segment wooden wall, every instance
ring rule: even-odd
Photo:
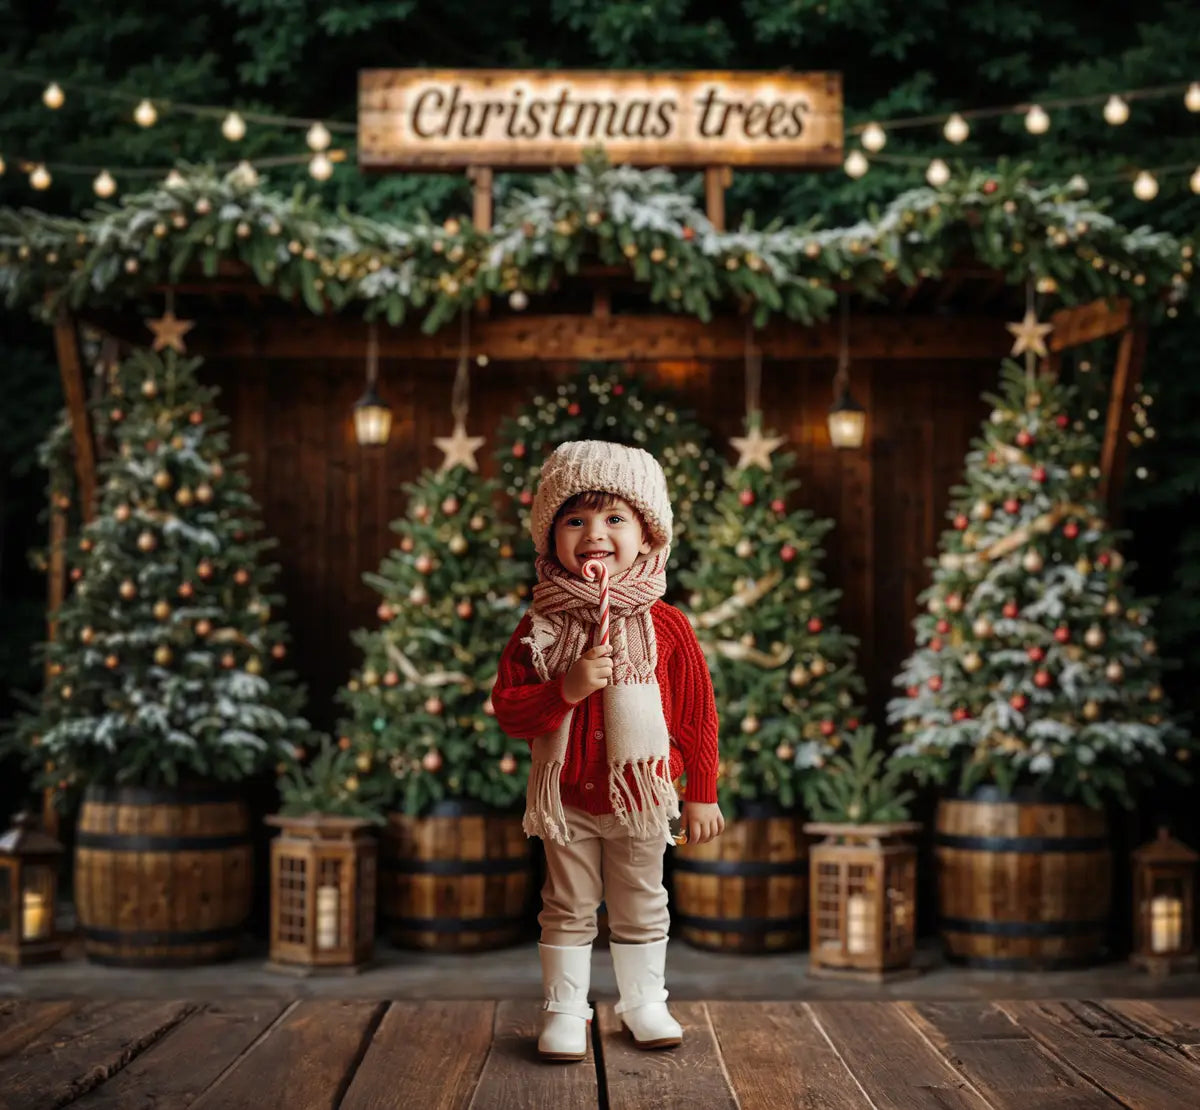
[[[210,355],[205,379],[221,388],[220,408],[231,418],[234,449],[246,453],[253,494],[263,507],[267,531],[279,540],[280,583],[293,633],[295,667],[308,686],[314,722],[333,725],[332,695],[357,660],[348,632],[375,623],[376,596],[361,580],[362,572],[376,568],[395,540],[388,523],[405,511],[404,484],[442,460],[431,438],[450,433],[449,397],[453,366],[450,362],[381,362],[381,390],[395,410],[391,444],[381,453],[362,452],[354,441],[350,412],[363,384],[361,360],[233,361]],[[834,365],[830,360],[764,361],[762,407],[797,456],[798,501],[837,523],[827,541],[829,579],[844,591],[840,620],[862,640],[862,664],[878,722],[897,666],[911,645],[910,625],[918,592],[928,583],[927,558],[934,554],[952,486],[958,482],[969,441],[986,412],[979,394],[996,383],[998,359],[857,362],[852,366],[853,392],[869,411],[869,447],[861,452],[834,452],[824,422]],[[740,433],[745,393],[741,363],[637,363],[647,381],[674,386],[719,444]],[[492,362],[484,369],[473,368],[470,431],[490,436],[501,417],[517,410],[533,392],[572,372],[570,364]],[[485,474],[495,474],[489,446],[479,455]]]

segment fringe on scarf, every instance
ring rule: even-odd
[[[609,784],[610,798],[615,814],[622,825],[629,828],[632,836],[639,839],[660,838],[671,841],[670,821],[681,816],[678,796],[670,778],[658,769],[666,762],[658,757],[624,762],[610,761]],[[627,772],[632,774],[636,795],[626,777]]]
[[[563,767],[562,760],[534,760],[531,765],[526,797],[526,808],[522,823],[523,830],[528,837],[538,837],[564,844],[570,842],[571,837],[560,795],[559,780]]]

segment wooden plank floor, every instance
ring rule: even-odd
[[[623,1032],[610,1004],[599,1003],[588,1060],[577,1064],[541,1064],[533,1048],[539,1008],[535,1002],[288,1001],[248,998],[221,1003],[0,1000],[0,1110],[171,1110],[187,1106],[211,1110],[739,1110],[924,1110],[1116,1110],[1189,1110],[1200,1105],[1200,999],[986,1002],[682,1002],[672,1007],[685,1029],[684,1045],[673,1051],[639,1052]]]

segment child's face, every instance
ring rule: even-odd
[[[641,554],[649,554],[651,545],[644,532],[639,515],[625,500],[616,497],[608,507],[593,509],[580,507],[563,512],[555,522],[553,533],[556,555],[563,568],[582,578],[582,565],[590,558],[600,558],[607,568],[610,578],[630,568]]]

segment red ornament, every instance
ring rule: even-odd
[[[579,405],[577,402],[573,402],[568,405],[567,411],[569,416],[578,416],[581,410]]]
[[[935,652],[940,652],[944,645],[940,637],[933,637],[928,644],[929,649]]]
[[[281,660],[287,655],[287,649],[285,645],[281,643],[276,643],[271,649],[271,656],[277,660]]]
[[[942,618],[936,622],[936,631],[940,634],[944,635],[950,631],[950,624],[946,619]]]
[[[992,195],[998,190],[998,183],[993,179],[988,179],[983,184],[981,188],[983,193],[986,195]]]
[[[519,495],[519,500],[522,505],[527,506],[531,504],[533,499],[529,490],[522,490]]]
[[[907,696],[911,698],[916,698],[919,694],[919,687],[914,685],[907,687],[906,692]]]
[[[860,724],[859,719],[853,717],[846,720],[845,727],[849,730],[857,730]]]
[[[966,708],[960,706],[955,708],[952,713],[952,718],[956,723],[967,719],[971,716],[969,712]]]
[[[1036,645],[1029,648],[1027,652],[1028,658],[1033,662],[1040,662],[1044,657],[1044,651],[1042,647]]]
[[[524,457],[526,453],[526,448],[525,444],[521,442],[518,442],[513,445],[511,452],[514,457],[519,459]]]
[[[943,684],[942,677],[935,675],[930,677],[927,683],[929,689],[935,693],[941,690]]]
[[[1019,607],[1015,601],[1010,600],[1006,602],[1002,609],[1002,614],[1005,618],[1010,619],[1016,618],[1019,612]]]
[[[785,503],[782,499],[777,498],[771,502],[771,509],[778,514],[784,513],[786,508]]]
[[[827,719],[820,722],[820,731],[822,735],[828,737],[834,734],[836,727],[833,721]]]
[[[753,504],[755,500],[755,496],[753,491],[749,489],[744,489],[739,492],[739,500],[742,505],[747,507]]]
[[[383,675],[383,683],[385,686],[392,687],[396,686],[400,680],[397,672],[390,670]]]
[[[1037,687],[1045,689],[1052,684],[1052,676],[1048,671],[1040,670],[1034,674],[1034,682]]]
[[[694,239],[695,233],[694,229],[689,226],[685,226],[682,228],[681,235],[684,241],[691,241]]]
[[[1062,645],[1070,641],[1070,629],[1064,625],[1060,625],[1055,629],[1053,634],[1056,641]]]
[[[613,386],[613,391],[614,396],[621,396],[625,391],[624,385],[618,383]]]
[[[1047,473],[1044,467],[1040,465],[1036,465],[1031,472],[1031,477],[1033,481],[1040,483],[1044,483],[1047,477]]]
[[[1031,445],[1035,441],[1033,436],[1027,429],[1022,429],[1016,434],[1015,441],[1018,447],[1025,448]]]
[[[120,423],[124,418],[123,410],[119,408],[113,408],[110,412],[110,421],[113,423]]]
[[[1068,521],[1063,528],[1063,533],[1066,538],[1074,540],[1079,534],[1079,527],[1077,523],[1073,521]]]
[[[794,560],[797,553],[796,549],[791,544],[785,544],[781,549],[780,553],[781,559],[785,562],[790,562]]]
[[[1020,502],[1015,498],[1010,497],[1004,501],[1003,506],[1004,510],[1011,515],[1017,515],[1020,511]]]
[[[1061,429],[1067,428],[1069,424],[1069,418],[1065,413],[1061,413],[1056,416],[1055,421],[1056,425]]]
[[[383,622],[390,622],[393,618],[395,614],[392,608],[388,603],[384,602],[379,605],[377,609],[377,616]]]
[[[988,464],[993,466],[998,463],[998,457],[995,451],[989,451],[987,455],[987,460]]]
[[[1028,700],[1024,694],[1017,693],[1010,698],[1010,704],[1012,708],[1018,711],[1024,710],[1028,704]]]
[[[194,424],[204,424],[204,414],[198,409],[192,409],[192,411],[188,413],[188,419]]]
[[[1111,562],[1111,555],[1107,552],[1102,552],[1096,560],[1098,565],[1104,568],[1108,568]]]
[[[823,621],[818,617],[812,617],[807,623],[807,628],[810,633],[816,634],[821,632],[823,628]]]
[[[194,592],[194,588],[190,582],[185,581],[179,586],[177,591],[179,596],[186,599],[191,597]]]
[[[965,530],[969,525],[969,520],[966,515],[961,513],[956,515],[953,521],[954,528],[961,531]]]

